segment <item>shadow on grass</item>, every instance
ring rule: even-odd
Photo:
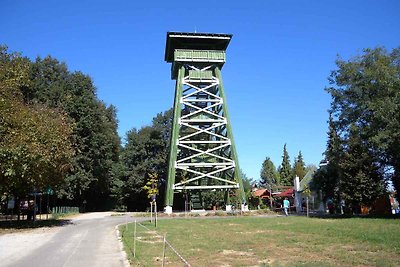
[[[68,219],[50,219],[48,220],[37,220],[36,222],[23,220],[19,221],[14,220],[12,221],[0,221],[0,231],[3,230],[9,230],[16,229],[14,230],[32,229],[46,227],[57,227],[64,226],[70,224],[72,224],[72,221]]]
[[[327,219],[342,219],[357,218],[376,219],[400,219],[400,214],[390,215],[362,215],[358,214],[354,215],[346,214],[310,214],[309,218],[310,217],[314,218]]]

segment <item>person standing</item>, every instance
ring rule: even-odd
[[[290,206],[290,203],[287,197],[286,197],[283,202],[284,210],[286,216],[288,216],[288,210]]]

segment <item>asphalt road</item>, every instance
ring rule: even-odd
[[[47,238],[46,242],[36,242],[30,245],[29,249],[21,250],[0,262],[0,266],[50,266],[54,267],[97,266],[126,266],[128,263],[117,236],[115,227],[119,224],[123,223],[127,220],[131,221],[132,218],[124,216],[110,216],[110,213],[96,213],[94,214],[84,214],[71,221],[71,223],[59,228],[52,235],[43,236],[43,238]],[[13,246],[13,240],[8,240],[8,248]],[[30,233],[22,233],[26,236]],[[14,238],[18,239],[18,234]]]

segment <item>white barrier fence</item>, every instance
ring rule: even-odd
[[[185,267],[186,266],[191,267],[191,265],[178,251],[171,243],[171,242],[167,240],[167,234],[161,235],[156,232],[156,233],[155,237],[160,239],[163,243],[162,257],[162,266],[165,266],[166,262],[166,252],[168,248],[181,260]],[[134,225],[133,242],[133,249],[132,253],[134,258],[136,258],[137,241],[139,240],[137,234],[137,224],[149,232],[154,232],[154,230],[152,230],[146,226],[139,222],[138,223],[135,219]],[[126,224],[126,231],[128,228],[128,224]]]

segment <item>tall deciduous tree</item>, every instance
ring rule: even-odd
[[[126,144],[122,150],[121,157],[123,165],[120,170],[121,175],[119,179],[122,182],[123,202],[131,210],[144,210],[148,204],[146,200],[146,193],[143,188],[150,179],[149,174],[156,175],[158,180],[158,189],[159,195],[157,198],[160,207],[162,204],[165,184],[167,173],[168,147],[170,136],[172,117],[172,110],[167,111],[156,115],[151,126],[144,127],[139,130],[133,129],[127,133]],[[118,186],[113,188],[117,190]]]
[[[330,79],[331,86],[326,90],[332,95],[332,103],[331,107],[335,121],[343,134],[348,133],[351,125],[356,125],[359,129],[361,138],[363,142],[368,143],[372,152],[379,156],[380,163],[388,169],[392,168],[394,172],[388,173],[391,177],[395,189],[400,193],[400,48],[392,50],[389,54],[384,48],[378,48],[374,49],[365,49],[362,55],[355,57],[348,61],[338,59],[336,63],[339,68],[332,72]]]
[[[165,141],[166,142],[166,146],[169,147],[170,143],[173,118],[173,110],[172,108],[162,113],[161,112],[159,113],[153,118],[152,123],[152,127],[161,132],[162,137]]]
[[[147,205],[147,198],[146,193],[143,189],[149,178],[149,173],[156,173],[159,179],[164,176],[167,169],[166,144],[164,139],[163,139],[160,131],[154,129],[153,127],[148,126],[138,130],[134,129],[127,133],[127,142],[122,152],[122,159],[126,169],[125,187],[124,188],[125,201],[129,209],[134,210],[144,210]]]
[[[292,173],[292,169],[291,167],[289,155],[286,148],[286,144],[285,143],[283,150],[282,162],[279,169],[280,183],[280,185],[289,186],[293,185],[292,178],[293,180]]]
[[[57,191],[61,195],[73,200],[71,204],[80,205],[83,200],[87,200],[89,208],[96,209],[105,207],[110,192],[109,186],[113,177],[112,173],[113,165],[117,163],[120,143],[117,131],[116,109],[112,106],[108,107],[97,98],[96,90],[90,77],[79,72],[70,73],[65,63],[61,63],[49,56],[42,59],[38,57],[34,63],[25,58],[16,57],[11,61],[17,68],[8,68],[8,72],[18,70],[20,74],[12,79],[8,79],[8,82],[24,81],[17,89],[12,91],[12,95],[20,97],[19,101],[27,108],[35,108],[36,112],[29,112],[33,115],[44,116],[49,110],[53,113],[61,114],[74,125],[72,135],[74,150],[74,155],[72,159],[72,167],[64,181],[64,186],[60,186]],[[2,47],[1,59],[8,58]],[[23,60],[24,64],[15,64]],[[5,77],[11,77],[9,72]],[[36,126],[30,125],[32,130]]]
[[[274,164],[269,157],[266,157],[266,158],[263,163],[262,166],[260,174],[261,179],[260,184],[263,186],[268,185],[272,186],[277,184],[278,176],[278,174],[276,168]]]
[[[0,190],[4,193],[8,193],[17,197],[22,197],[35,190],[42,190],[49,186],[58,186],[63,180],[67,171],[70,170],[73,151],[71,140],[73,125],[63,112],[38,104],[29,104],[25,103],[22,92],[33,85],[29,77],[30,61],[17,54],[8,54],[6,47],[0,47]]]
[[[26,103],[36,103],[61,110],[74,122],[76,126],[72,134],[74,142],[75,155],[73,159],[72,168],[65,180],[64,186],[58,188],[59,196],[70,199],[73,205],[80,205],[87,201],[87,208],[94,210],[108,208],[110,189],[112,183],[114,164],[118,163],[120,141],[117,132],[116,108],[112,106],[107,106],[96,97],[96,89],[90,77],[80,72],[70,72],[65,64],[47,55],[44,59],[38,58],[30,65],[30,78],[32,82],[32,87],[22,89]]]
[[[96,90],[90,77],[80,72],[70,72],[65,64],[49,56],[42,59],[38,58],[33,62],[18,55],[7,54],[6,48],[0,47],[1,102],[2,115],[0,129],[4,147],[8,139],[7,150],[13,145],[14,152],[26,157],[24,164],[21,158],[12,164],[24,170],[24,179],[29,175],[37,177],[50,176],[46,172],[52,168],[43,165],[49,162],[53,167],[60,163],[64,153],[65,159],[71,157],[71,168],[63,167],[64,172],[69,169],[65,178],[63,174],[62,185],[56,173],[51,174],[55,182],[47,185],[59,185],[56,189],[60,196],[70,199],[69,204],[78,205],[86,201],[88,209],[105,209],[109,202],[110,186],[115,183],[114,179],[118,169],[119,154],[120,142],[117,131],[116,109],[112,106],[107,106],[96,97]],[[35,169],[29,169],[26,162],[34,162]],[[3,156],[9,159],[19,157],[12,157],[3,151]],[[39,186],[36,178],[29,178]],[[3,162],[1,166],[6,168],[7,164]],[[31,187],[31,182],[25,184]],[[8,176],[12,171],[7,171]],[[73,147],[71,151],[71,142]]]

